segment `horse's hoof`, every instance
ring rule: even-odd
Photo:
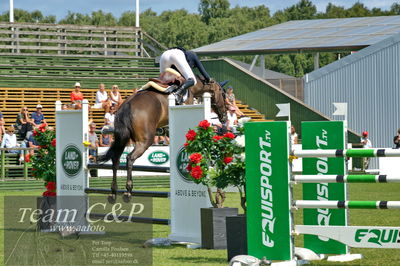
[[[129,203],[131,199],[132,195],[131,197],[131,193],[127,192],[125,192],[123,196],[123,200],[125,203]]]
[[[112,194],[108,196],[108,202],[111,204],[115,204],[116,200],[116,195],[114,194]]]

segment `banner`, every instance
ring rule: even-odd
[[[289,137],[290,123],[286,121],[280,122],[254,122],[245,124],[245,131],[246,177],[247,219],[248,254],[261,259],[265,257],[269,260],[291,260],[293,255],[293,248],[291,240],[291,225],[289,191]]]
[[[343,121],[323,121],[319,122],[302,122],[302,149],[345,149],[346,140],[345,135],[346,129]],[[303,175],[327,175],[344,175],[346,172],[345,158],[332,158],[321,157],[317,158],[303,158]],[[303,200],[346,200],[346,184],[340,183],[312,183],[310,184],[303,184]],[[317,225],[321,226],[340,225],[347,225],[347,211],[342,209],[332,209],[321,208],[317,209],[303,209],[303,220],[305,225]],[[344,254],[348,253],[346,245],[322,236],[304,235],[304,247],[312,250],[318,254]]]

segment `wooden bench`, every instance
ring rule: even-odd
[[[73,89],[57,88],[0,88],[0,110],[5,118],[6,126],[15,124],[17,115],[23,106],[29,107],[28,108],[29,113],[36,111],[37,104],[41,104],[43,107],[43,113],[47,122],[51,126],[55,126],[55,102],[59,100],[63,103],[70,103],[70,93]],[[104,117],[105,113],[103,109],[98,109],[90,108],[89,115],[89,119],[92,119],[97,125],[100,130],[104,124]],[[81,90],[85,97],[89,102],[90,107],[94,105],[96,96],[97,88],[92,88],[88,89],[86,88]],[[121,96],[125,98],[132,94],[132,90],[120,90]]]

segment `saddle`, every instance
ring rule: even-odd
[[[171,68],[167,68],[165,71],[160,74],[159,78],[150,78],[148,82],[143,86],[142,86],[140,90],[145,90],[151,88],[153,88],[163,93],[167,93],[174,90],[170,86],[175,86],[176,88],[183,84],[185,82],[185,78],[177,71]]]

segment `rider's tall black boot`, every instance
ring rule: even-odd
[[[179,87],[175,93],[175,94],[177,98],[177,104],[180,105],[183,103],[183,98],[185,94],[187,89],[192,86],[194,85],[194,80],[191,78],[189,78],[186,82]]]

